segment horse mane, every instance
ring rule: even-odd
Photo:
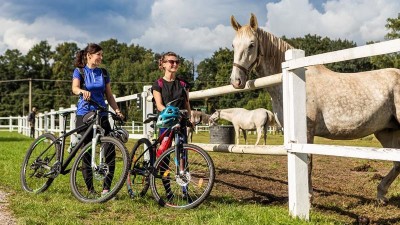
[[[261,61],[267,62],[269,66],[268,70],[269,70],[271,74],[282,73],[282,64],[285,60],[285,52],[290,49],[295,48],[282,39],[268,32],[258,28],[257,31],[259,46],[261,52],[258,65],[259,65]]]

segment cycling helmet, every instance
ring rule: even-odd
[[[172,106],[169,105],[161,112],[157,120],[157,124],[156,122],[157,127],[162,128],[168,128],[178,123],[180,115],[179,108]]]
[[[119,128],[110,133],[110,136],[114,137],[120,140],[121,142],[126,143],[128,141],[129,135],[128,131],[122,128]]]

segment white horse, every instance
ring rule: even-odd
[[[240,130],[242,130],[246,145],[247,145],[247,130],[257,130],[257,140],[255,144],[256,146],[259,142],[263,131],[264,135],[264,145],[266,144],[267,132],[268,125],[272,125],[274,122],[274,115],[271,111],[261,108],[253,110],[249,110],[242,108],[231,108],[225,109],[218,110],[211,115],[210,119],[209,119],[211,123],[215,123],[219,119],[221,118],[226,120],[232,122],[235,131],[236,141],[237,146],[239,143]]]
[[[355,139],[374,134],[384,148],[400,148],[400,70],[392,68],[356,73],[336,73],[321,65],[306,67],[307,125],[307,143],[313,143],[315,135],[331,139]],[[247,73],[254,68],[259,77],[281,73],[281,64],[284,60],[285,51],[294,48],[283,40],[269,33],[259,29],[256,17],[252,13],[249,25],[241,26],[232,15],[231,23],[236,33],[233,41],[234,53],[234,61],[230,81],[235,88],[244,88]],[[387,203],[386,195],[389,187],[400,172],[400,162],[394,162],[393,168],[382,180],[377,188],[377,198],[382,203]],[[282,85],[266,88],[272,99],[273,111],[277,113],[278,121],[283,125],[283,114]],[[312,160],[310,159],[309,177],[311,177]],[[309,180],[310,194],[312,194],[311,179]]]
[[[206,124],[210,125],[208,123],[210,115],[203,112],[202,111],[198,111],[192,110],[191,113],[191,120],[194,124],[195,125],[202,124]],[[192,142],[192,138],[193,134],[195,128],[193,127],[187,127],[187,130],[188,142]]]

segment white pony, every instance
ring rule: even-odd
[[[249,110],[242,108],[231,108],[227,109],[223,109],[215,111],[210,117],[210,123],[214,123],[221,118],[226,120],[232,122],[235,132],[236,140],[236,144],[239,145],[239,140],[240,130],[242,130],[246,145],[247,145],[247,130],[257,130],[257,140],[255,144],[256,146],[259,142],[263,131],[264,135],[264,145],[266,144],[267,130],[268,126],[273,124],[275,120],[274,115],[271,111],[261,108],[253,110]]]
[[[384,148],[400,148],[400,69],[391,68],[357,73],[337,73],[321,65],[306,67],[307,127],[307,143],[313,143],[315,135],[336,140],[355,139],[374,134]],[[293,48],[290,44],[268,32],[259,29],[256,17],[252,13],[249,25],[241,26],[232,15],[231,20],[232,26],[236,32],[233,42],[234,52],[234,59],[231,80],[232,85],[236,88],[244,88],[247,79],[246,77],[250,70],[254,69],[259,77],[282,73],[281,64],[284,60],[285,51]],[[389,187],[400,172],[400,162],[394,162],[392,170],[382,179],[377,188],[377,199],[384,204],[388,201],[385,197]],[[278,85],[267,88],[272,100],[273,111],[277,114],[278,122],[283,125],[283,114],[282,85]],[[310,181],[310,194],[312,194],[311,178]],[[312,164],[310,159],[310,178]]]

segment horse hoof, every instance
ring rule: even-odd
[[[378,203],[378,205],[382,206],[386,206],[388,203],[388,199],[384,197],[379,198],[377,199]]]

